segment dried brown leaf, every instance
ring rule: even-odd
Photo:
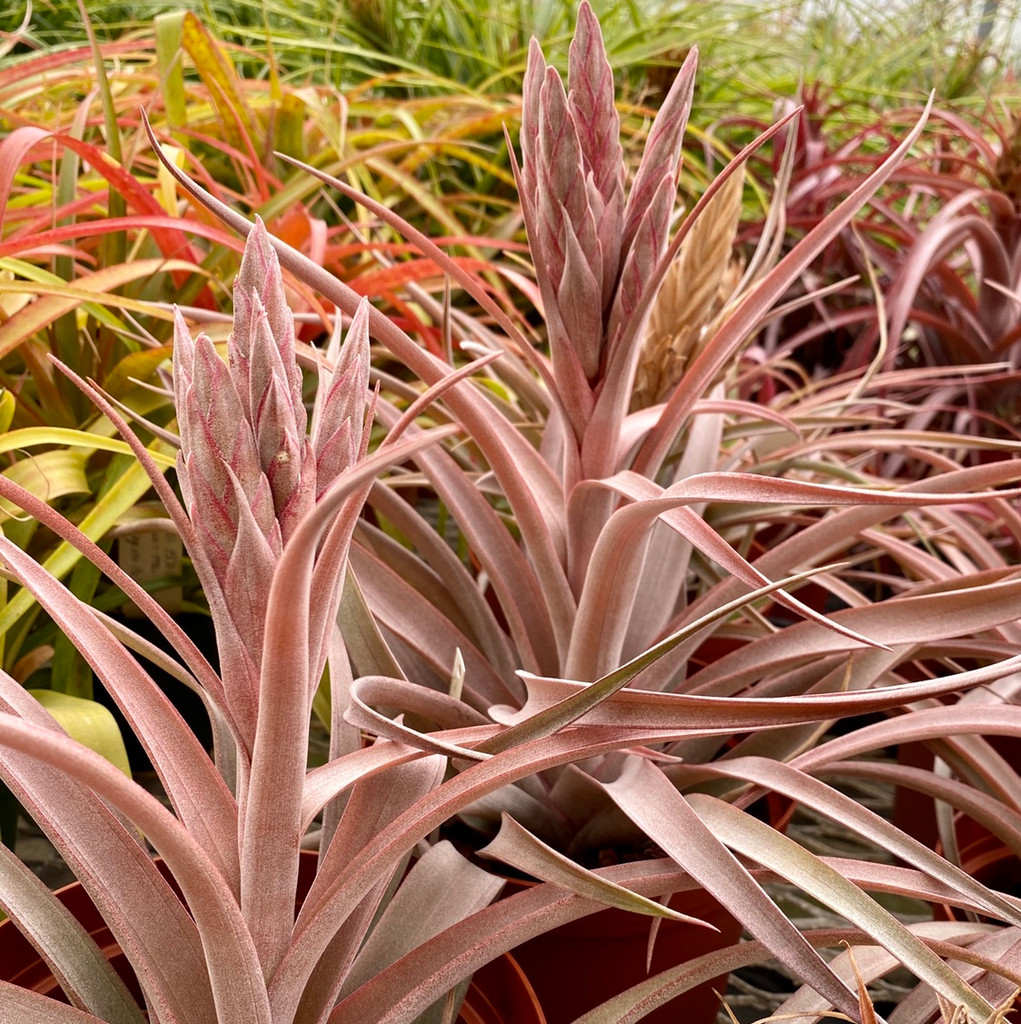
[[[733,292],[736,280],[733,245],[740,217],[744,177],[740,171],[729,177],[695,222],[667,272],[652,308],[644,339],[642,356],[637,370],[632,410],[645,408],[662,400],[680,380],[685,366],[695,354],[708,325]]]

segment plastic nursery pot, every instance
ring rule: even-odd
[[[954,819],[954,823],[961,867],[973,878],[990,888],[1014,896],[1021,895],[1021,864],[1015,854],[998,838],[968,816],[958,813]],[[943,905],[935,908],[935,916],[948,920],[966,920],[964,912],[956,908]],[[937,844],[937,850],[941,851],[941,844]]]
[[[718,932],[670,920],[661,920],[648,970],[647,951],[651,922],[649,917],[611,908],[563,925],[513,948],[512,952],[535,991],[548,1024],[567,1024],[606,1000],[660,972],[689,959],[724,948],[739,941],[741,924],[713,898],[701,891],[677,894],[669,902],[670,908],[716,925]],[[683,994],[642,1018],[646,1024],[713,1024],[722,1001],[716,993],[725,991],[728,975],[724,974]],[[509,881],[510,889],[532,883]]]
[[[929,796],[899,786],[896,790],[892,822],[914,838],[931,848],[937,840],[938,832],[933,801]],[[898,764],[931,770],[934,762],[933,753],[922,742],[902,744],[897,748]],[[984,736],[994,748],[1016,770],[1021,772],[1021,739],[1007,736]],[[966,834],[979,827],[969,820],[965,819],[968,823],[965,827]]]
[[[537,999],[521,969],[508,953],[475,972],[457,1019],[460,1024],[546,1024]],[[67,1005],[68,1000],[46,962],[9,919],[0,922],[0,978]],[[56,891],[56,896],[85,928],[136,998],[141,1001],[141,991],[130,965],[99,912],[79,882],[74,882]],[[299,891],[303,897],[314,877],[317,855],[310,851],[303,853],[299,878]]]
[[[458,1020],[463,1024],[547,1024],[536,994],[519,964],[510,954],[504,954],[476,971],[459,1012]]]

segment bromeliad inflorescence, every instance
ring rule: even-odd
[[[194,531],[192,558],[210,604],[221,645],[231,643],[233,657],[223,658],[227,692],[240,685],[257,691],[265,627],[265,606],[274,569],[290,536],[329,484],[365,452],[368,368],[367,307],[363,304],[342,341],[339,320],[321,367],[310,435],[302,393],[302,378],[296,360],[293,316],[287,304],[279,264],[264,225],[259,220],[248,238],[234,290],[234,320],[225,363],[206,334],[193,339],[180,313],[175,318],[174,387],[181,443],[177,466],[185,507]]]
[[[548,328],[553,371],[564,410],[580,443],[607,382],[614,380],[612,405],[627,405],[623,385],[632,378],[640,344],[638,333],[650,293],[659,283],[653,278],[666,249],[671,217],[675,208],[681,144],[690,108],[697,55],[693,49],[657,115],[635,177],[625,197],[625,168],[612,74],[597,19],[588,3],[581,3],[576,34],[570,48],[567,91],[557,71],[546,63],[537,40],[532,41],[524,84],[521,137],[522,163],[519,176],[521,204]]]

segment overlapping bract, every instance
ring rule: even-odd
[[[522,164],[519,176],[522,206],[548,327],[554,374],[564,407],[578,438],[583,434],[601,384],[620,344],[634,338],[633,321],[666,246],[670,219],[675,203],[681,144],[691,100],[696,54],[692,50],[656,118],[638,172],[625,198],[625,170],[612,73],[596,18],[587,2],[582,4],[570,53],[567,91],[556,69],[547,65],[537,40],[532,41],[524,87],[521,136]],[[623,370],[633,374],[633,361]]]
[[[206,334],[193,339],[180,313],[175,320],[174,388],[181,440],[178,468],[184,503],[201,549],[194,561],[203,586],[222,597],[212,608],[243,644],[253,684],[261,661],[266,596],[284,545],[328,485],[364,453],[368,366],[367,313],[359,310],[343,342],[339,323],[322,366],[309,437],[300,370],[296,362],[294,321],[286,300],[279,263],[261,220],[249,236],[234,290],[234,326],[228,341],[226,364]]]

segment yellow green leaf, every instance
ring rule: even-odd
[[[275,122],[275,149],[294,159],[305,160],[305,119],[307,115],[307,107],[298,95],[289,92],[283,96],[277,108]]]
[[[136,387],[135,381],[148,379],[161,364],[170,359],[173,351],[171,344],[128,354],[118,362],[111,372],[105,377],[103,384],[107,393],[117,398],[123,398],[126,393]]]
[[[120,478],[96,504],[79,525],[82,532],[93,541],[97,541],[109,531],[125,513],[137,503],[151,486],[149,479],[140,465],[136,462],[131,464]],[[0,610],[0,636],[4,635],[35,602],[34,597],[23,587]],[[67,574],[82,556],[76,549],[63,541],[43,563],[43,567],[59,580]],[[156,441],[149,449],[155,453],[169,454],[170,449],[161,441]]]
[[[3,476],[29,491],[44,501],[51,502],[62,496],[77,493],[89,493],[90,488],[85,473],[87,454],[81,451],[73,451],[69,449],[57,449],[23,457],[5,470]],[[20,509],[5,500],[0,500],[0,521],[14,515],[21,515]]]
[[[179,130],[187,126],[187,110],[181,54],[182,48],[183,23],[186,11],[173,11],[157,15],[154,19],[154,30],[156,46],[157,64],[159,69],[160,93],[169,124],[174,131],[175,137],[182,145],[186,145],[186,135]]]
[[[244,96],[239,78],[227,53],[193,13],[187,12],[183,18],[181,27],[182,43],[191,57],[197,71],[209,90],[210,98],[222,122],[228,139],[237,146],[242,143],[240,129],[250,138],[258,138],[256,120]]]
[[[16,406],[16,400],[12,392],[6,389],[0,389],[0,434],[6,433],[9,429]]]
[[[178,203],[178,184],[161,160],[157,172],[157,186],[156,197],[165,210],[171,215],[176,215]],[[185,164],[185,149],[162,144],[161,148],[164,158],[183,170]]]
[[[0,454],[21,449],[27,449],[40,445],[60,445],[79,448],[87,455],[97,450],[120,454],[131,454],[131,449],[124,441],[89,431],[55,427],[31,427],[5,433],[0,436]],[[172,468],[175,464],[175,458],[168,448],[150,450],[154,459],[163,469]]]
[[[71,737],[105,758],[130,778],[131,772],[122,734],[111,712],[105,707],[94,701],[50,690],[39,690],[33,689],[28,691],[53,717]]]
[[[78,278],[74,286],[59,283],[48,283],[34,289],[35,293],[44,292],[35,301],[21,309],[0,326],[0,357],[4,356],[61,316],[83,304],[100,319],[109,319],[109,315],[102,306],[106,305],[170,319],[171,314],[160,310],[152,304],[111,293],[115,289],[132,281],[173,270],[194,270],[193,265],[183,261],[156,259],[148,259],[119,264]],[[25,284],[0,285],[0,292],[25,290]]]

